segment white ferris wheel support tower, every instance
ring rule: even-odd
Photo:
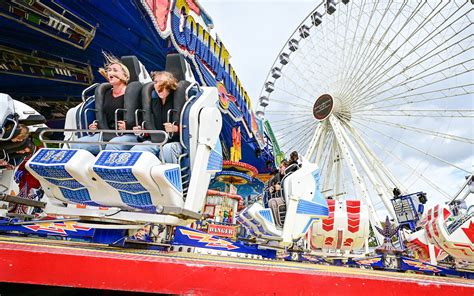
[[[337,199],[341,192],[342,161],[349,167],[352,179],[356,186],[361,199],[368,207],[371,223],[376,226],[381,227],[381,220],[376,211],[372,202],[365,180],[359,172],[354,159],[356,160],[375,189],[379,198],[384,204],[390,218],[395,218],[395,214],[391,205],[389,188],[391,188],[385,179],[395,180],[395,183],[401,183],[394,178],[383,164],[365,144],[362,139],[358,137],[354,137],[354,141],[349,137],[345,129],[352,133],[355,132],[349,120],[344,120],[342,114],[338,114],[340,107],[338,101],[333,99],[331,95],[325,94],[316,99],[313,109],[313,115],[320,123],[314,131],[310,144],[304,158],[320,163],[323,152],[325,140],[329,138],[329,134],[333,135],[332,155],[328,156],[331,162],[325,175],[335,175],[335,180],[334,197]],[[327,189],[329,178],[326,178],[326,182],[323,188]],[[348,111],[343,112],[347,117]],[[380,242],[381,237],[378,238]]]

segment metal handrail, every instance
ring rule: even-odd
[[[0,135],[0,141],[7,141],[11,140],[16,129],[18,125],[18,121],[11,118],[6,118],[6,120],[11,121],[15,124],[11,130],[10,134],[8,138],[3,138],[3,136],[5,132],[5,128],[3,127],[2,127]]]
[[[172,123],[173,126],[174,124],[175,126],[176,122],[171,122],[171,114],[174,112],[175,113],[179,112],[175,109],[169,109],[167,112],[167,123]],[[174,132],[170,132],[169,135],[171,139],[174,135]]]
[[[40,132],[39,139],[45,144],[56,144],[73,143],[96,144],[107,144],[111,142],[107,141],[89,141],[67,140],[55,140],[45,139],[44,135],[48,133],[73,132],[79,132],[102,133],[100,134],[109,133],[116,133],[118,130],[107,130],[99,129],[101,130],[81,129],[48,129]],[[162,145],[166,144],[169,139],[168,135],[165,131],[159,130],[147,130],[146,132],[150,134],[161,134],[165,136],[165,140],[161,142],[155,143],[146,143],[124,142],[112,142],[115,144],[120,144],[125,145],[129,144],[134,145]],[[120,132],[128,134],[133,134],[137,131],[131,130],[120,130]]]
[[[86,119],[86,124],[87,122],[87,116],[88,112],[92,112],[90,111],[96,112],[99,110],[94,108],[86,108],[84,111],[84,112]],[[79,123],[81,130],[82,128],[82,120],[80,120]],[[92,124],[93,123],[98,121],[97,120],[93,120]]]
[[[122,136],[123,134],[123,132],[119,132],[121,131],[118,129],[118,112],[124,112],[124,115],[128,110],[124,108],[117,108],[114,113],[115,125],[116,133],[114,133],[118,136]],[[123,119],[122,121],[126,122],[127,121]]]
[[[84,144],[94,144],[98,145],[100,150],[103,150],[102,145],[110,144],[110,141],[89,141],[67,140],[55,140],[45,139],[43,135],[50,133],[62,133],[67,132],[78,133],[76,132],[100,133],[100,139],[103,139],[103,134],[112,133],[117,133],[117,130],[101,130],[79,129],[50,129],[40,131],[39,138],[46,148],[48,144],[77,144],[75,143]],[[163,146],[168,142],[169,138],[168,134],[164,131],[160,130],[147,130],[146,132],[150,134],[161,134],[164,136],[164,140],[160,142],[152,142],[148,143],[142,142],[113,142],[113,144],[125,145],[130,146],[160,146],[161,156],[162,163],[165,163],[164,159],[163,150]],[[133,130],[120,130],[121,133],[130,134],[134,134],[137,132]]]
[[[85,97],[87,92],[92,89],[96,88],[96,87],[101,84],[99,83],[95,83],[85,89],[83,91],[81,95],[82,101],[85,102],[86,102],[86,98]]]

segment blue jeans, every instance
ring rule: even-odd
[[[129,142],[136,143],[137,139],[135,135],[131,134],[125,134],[122,136],[113,137],[105,147],[106,150],[129,150],[133,145],[114,144],[114,142]],[[95,155],[99,153],[101,149],[99,144],[75,143],[71,145],[71,149],[81,149],[86,150],[90,152]],[[99,142],[100,133],[95,134],[86,136],[77,139],[78,142]],[[104,148],[104,145],[101,146]]]
[[[165,163],[173,163],[178,164],[178,160],[179,156],[182,152],[182,148],[180,143],[178,142],[170,142],[172,143],[168,143],[163,146],[163,154]],[[160,152],[159,145],[136,145],[129,150],[134,151],[145,151],[150,152],[154,154],[159,157],[160,157]],[[150,141],[146,141],[143,143],[153,143]]]
[[[115,144],[113,143],[118,142],[125,142],[138,143],[137,138],[138,137],[133,134],[123,134],[125,135],[115,137],[110,140],[105,149],[108,150],[130,150],[135,145]]]
[[[74,143],[72,144],[71,145],[71,149],[81,149],[86,150],[95,155],[97,155],[100,151],[100,149],[99,144],[79,143]],[[84,136],[76,140],[76,141],[81,142],[98,142],[99,140],[100,134],[98,133],[94,133],[96,134]]]

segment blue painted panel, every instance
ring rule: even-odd
[[[111,167],[126,167],[135,165],[136,162],[140,156],[141,156],[142,152],[128,152],[108,151],[104,151],[96,161],[94,165],[97,165]]]
[[[48,178],[44,178],[48,181],[57,186],[62,187],[69,189],[75,189],[82,188],[85,186],[73,179],[60,180],[56,179]]]
[[[95,206],[100,206],[100,205],[92,201],[91,200],[90,195],[87,189],[85,188],[77,190],[73,190],[65,188],[60,188],[60,190],[64,197],[69,200],[75,203],[85,204]]]
[[[242,253],[253,254],[260,255],[265,258],[276,258],[276,250],[265,250],[259,249],[257,245],[247,245],[239,241],[235,242],[221,237],[215,236],[193,229],[179,226],[176,229],[173,241],[173,245],[182,245],[221,250]]]
[[[170,169],[165,171],[165,176],[168,181],[180,192],[182,192],[182,186],[180,170],[179,168],[174,168],[176,169]]]
[[[310,201],[304,200],[299,200],[297,208],[297,214],[304,214],[322,216],[327,216],[329,215],[329,211],[326,203],[326,206],[315,203]]]
[[[120,191],[127,191],[133,193],[138,193],[145,192],[148,190],[139,183],[124,183],[108,181],[107,183],[113,187],[114,188]]]
[[[243,118],[243,114],[238,108],[232,101],[229,101],[229,105],[228,109],[232,116],[233,117],[237,120],[241,120]]]
[[[93,168],[94,172],[100,176],[103,179],[107,181],[124,182],[136,182],[138,181],[134,175],[133,176],[132,168],[116,168],[118,169],[108,168],[98,167],[94,166]]]
[[[77,151],[78,150],[56,149],[51,149],[43,148],[35,155],[31,162],[33,162],[43,164],[64,164],[68,162],[74,155]]]
[[[202,74],[205,81],[208,86],[215,86],[217,85],[217,81],[216,80],[210,73],[206,68],[199,58],[195,58],[196,61],[199,67],[200,73]]]
[[[223,162],[222,149],[221,144],[219,139],[218,139],[215,147],[211,152],[209,158],[207,169],[209,171],[220,171],[222,170]]]
[[[269,222],[273,224],[274,224],[274,221],[273,216],[271,210],[272,209],[266,209],[264,210],[260,210],[259,212],[262,217]]]
[[[72,179],[72,176],[65,170],[65,166],[63,165],[45,165],[30,163],[30,168],[34,171],[41,176],[45,178],[66,179]]]
[[[153,206],[150,194],[148,192],[137,194],[133,194],[121,191],[119,193],[121,198],[124,203],[132,207],[137,208],[148,211],[155,212],[156,212],[156,208],[157,207]]]

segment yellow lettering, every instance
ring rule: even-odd
[[[192,16],[188,15],[186,19],[186,27],[190,29],[191,30],[191,34],[197,35],[196,32],[197,28],[196,27],[196,22]]]
[[[220,44],[217,42],[211,37],[212,43],[213,43],[213,47],[211,47],[211,49],[216,58],[220,57],[219,56],[220,48]]]
[[[229,69],[229,61],[230,55],[228,51],[222,42],[220,42],[221,49],[220,50],[219,61],[226,71],[230,70]]]
[[[186,0],[177,0],[176,3],[175,7],[177,7],[179,11],[184,7],[185,11],[188,16],[189,12],[189,7],[186,2]]]
[[[211,47],[211,41],[212,39],[210,35],[207,31],[203,29],[203,35],[204,33],[203,40],[204,44],[207,45],[210,49]]]
[[[203,27],[199,24],[197,24],[198,28],[197,26],[197,35],[199,39],[200,40],[204,42],[205,41],[204,37],[205,39],[205,32],[206,32]]]
[[[251,108],[251,103],[250,98],[247,92],[245,91],[244,90],[245,94],[244,92],[245,101],[246,101],[248,106]]]

